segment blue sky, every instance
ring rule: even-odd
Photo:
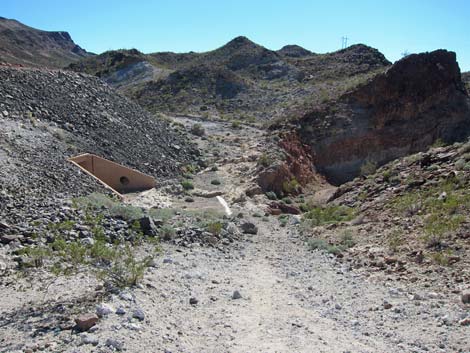
[[[443,48],[457,52],[457,58],[463,71],[470,71],[470,0],[389,0],[385,1],[357,0],[344,1],[336,0],[317,1],[313,0],[288,0],[284,1],[270,0],[217,0],[157,0],[151,1],[109,0],[0,0],[0,16],[16,19],[33,27],[46,30],[62,30],[70,32],[75,42],[87,50],[98,53],[111,49],[136,48],[144,52],[167,51],[203,51],[215,49],[238,35],[243,35],[270,49],[278,49],[287,44],[297,44],[318,53],[334,51],[341,47],[341,36],[349,36],[349,44],[363,43],[379,49],[391,61],[397,60],[405,50],[414,53]]]

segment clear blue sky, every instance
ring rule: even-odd
[[[443,48],[457,52],[457,57],[462,71],[470,71],[470,0],[351,0],[347,1],[335,0],[281,0],[158,0],[150,1],[128,0],[59,0],[0,0],[0,16],[16,19],[33,27],[46,30],[62,30],[70,32],[75,42],[87,50],[98,53],[111,49],[136,48],[144,52],[167,51],[181,52],[210,50],[220,46],[236,36],[243,35],[270,49],[277,49],[287,44],[297,44],[318,53],[334,51],[340,48],[342,35],[349,36],[349,44],[363,43],[379,49],[391,61],[397,60],[405,50],[414,53]]]

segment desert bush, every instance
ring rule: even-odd
[[[266,168],[272,165],[274,161],[273,161],[272,157],[271,157],[265,153],[261,154],[263,155],[260,155],[257,161],[257,164],[260,166],[266,167]]]
[[[366,176],[372,174],[376,171],[377,167],[377,164],[374,162],[368,160],[364,162],[360,168],[360,175],[362,176]]]
[[[168,241],[172,239],[176,235],[176,231],[174,227],[170,225],[164,224],[159,230],[159,235],[161,239]]]
[[[215,180],[211,180],[211,184],[214,185],[220,185],[221,184],[220,180],[214,179]]]
[[[236,120],[231,123],[231,127],[234,129],[239,129],[241,128],[241,124],[240,121]]]
[[[299,192],[300,186],[300,185],[296,179],[297,178],[294,178],[288,181],[284,181],[282,187],[285,194],[295,194]]]
[[[194,186],[192,182],[188,180],[185,180],[181,182],[181,184],[184,190],[190,190],[194,189]]]
[[[114,260],[109,267],[99,272],[99,276],[105,281],[110,281],[113,285],[121,288],[133,286],[139,283],[143,278],[146,268],[148,268],[153,258],[148,256],[142,259],[137,259],[133,250],[128,244],[124,248],[118,249]]]
[[[220,235],[222,230],[223,226],[222,222],[218,221],[214,222],[211,222],[206,225],[206,228],[208,232],[214,235]]]
[[[308,213],[304,214],[304,219],[309,221],[310,225],[314,226],[318,226],[326,224],[333,224],[352,220],[356,214],[355,209],[345,206],[335,206],[316,207],[312,208]]]
[[[203,126],[199,123],[195,123],[197,124],[193,124],[190,130],[190,132],[194,135],[201,137],[205,135],[205,130]]]
[[[266,191],[266,195],[269,200],[277,200],[277,196],[275,192],[271,191],[267,192]]]

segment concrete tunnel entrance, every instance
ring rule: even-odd
[[[78,167],[83,171],[96,179],[106,187],[110,189],[122,198],[124,193],[127,193],[147,190],[156,187],[156,182],[154,178],[148,175],[98,156],[92,154],[86,153],[67,159],[72,163]]]

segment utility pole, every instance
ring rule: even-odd
[[[347,48],[348,37],[347,36],[343,36],[342,39],[342,45],[341,49],[343,49]]]

